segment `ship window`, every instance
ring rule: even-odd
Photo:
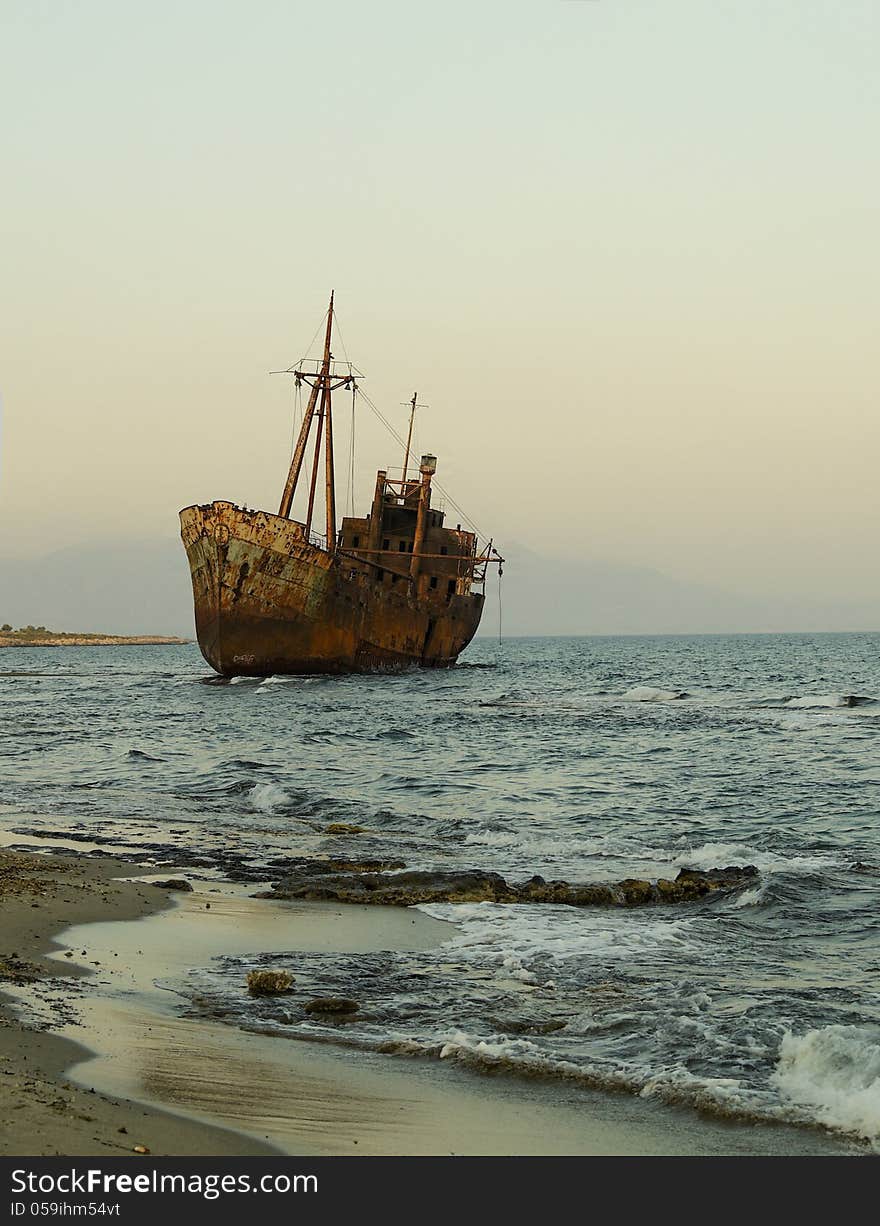
[[[383,551],[388,551],[390,547],[390,539],[383,539]]]
[[[408,550],[411,554],[413,551],[413,542],[411,541],[409,542],[408,543]]]
[[[384,582],[385,572],[382,568],[377,571],[377,580],[380,582]]]
[[[391,580],[392,584],[396,584],[400,577],[398,573],[393,573],[392,571]]]
[[[438,585],[438,578],[434,575],[430,580],[430,586],[432,589],[436,589]]]
[[[352,548],[358,548],[360,543],[360,537],[356,535],[352,538]]]
[[[448,554],[448,550],[447,546],[441,546],[440,551],[441,555],[446,555]]]
[[[400,539],[398,548],[400,552],[406,552],[406,541]]]
[[[456,585],[454,580],[449,580],[447,587],[447,593],[450,595],[454,594]]]

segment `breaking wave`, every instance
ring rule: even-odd
[[[816,1119],[827,1126],[857,1135],[873,1142],[880,1140],[880,1028],[832,1025],[809,1031],[799,1037],[787,1031],[782,1040],[778,1066],[772,1080],[786,1098],[796,1104],[810,1108]]]
[[[742,843],[709,842],[679,854],[673,861],[674,867],[705,870],[735,864],[752,864],[763,874],[788,873],[812,873],[839,866],[842,862],[840,858],[819,854],[801,855],[789,855],[780,852],[764,851]]]
[[[272,813],[283,807],[289,803],[289,796],[277,783],[270,781],[255,783],[247,793],[248,802],[251,808],[264,813]]]

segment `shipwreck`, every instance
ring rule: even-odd
[[[475,531],[446,525],[444,511],[431,505],[437,461],[433,454],[421,455],[417,473],[410,474],[412,431],[417,399],[413,395],[401,478],[391,478],[387,469],[378,471],[370,509],[364,517],[346,516],[337,527],[332,396],[340,390],[362,395],[360,370],[333,357],[334,300],[330,297],[321,359],[303,360],[286,371],[309,394],[277,514],[220,501],[187,507],[180,512],[181,533],[191,569],[198,643],[205,659],[221,676],[344,673],[453,665],[475,634],[482,615],[487,567],[504,562],[490,540],[482,547]],[[302,523],[291,516],[312,434],[314,460],[306,477],[307,511]],[[322,471],[326,522],[323,536],[313,530],[319,475]]]

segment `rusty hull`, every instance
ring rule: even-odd
[[[207,662],[222,676],[366,672],[418,666],[451,667],[477,631],[484,596],[474,593],[429,600],[383,586],[339,554],[335,556],[309,542],[303,524],[262,511],[248,511],[223,501],[187,508],[180,512],[181,533],[191,569],[198,643]]]

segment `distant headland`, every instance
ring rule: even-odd
[[[0,626],[0,647],[25,646],[29,647],[40,646],[50,647],[67,646],[167,645],[186,644],[193,640],[170,636],[145,635],[137,636],[123,636],[95,633],[54,631],[42,626],[37,627],[30,625],[15,630],[7,623]]]

